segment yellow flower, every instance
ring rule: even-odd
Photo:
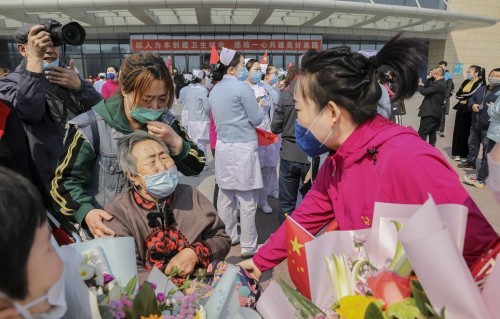
[[[195,316],[194,319],[206,319],[207,315],[205,308],[202,306],[200,306],[200,308],[196,310]]]
[[[161,318],[157,315],[154,315],[152,314],[148,317],[141,316],[141,319],[159,319]]]
[[[339,316],[343,319],[364,319],[365,314],[367,306],[375,299],[372,297],[363,296],[359,295],[353,296],[347,296],[340,299],[339,303],[339,307],[335,310]]]

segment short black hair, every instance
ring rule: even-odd
[[[0,291],[4,292],[9,297],[13,299],[22,300],[26,298],[28,294],[27,264],[35,233],[38,228],[47,222],[47,217],[41,196],[35,186],[29,181],[18,173],[0,166],[0,256],[5,257],[0,274]]]
[[[446,61],[441,61],[437,64],[440,65],[444,65],[446,67],[448,65]]]

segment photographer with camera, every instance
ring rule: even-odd
[[[68,68],[60,62],[60,46],[64,44],[81,45],[85,38],[85,31],[78,23],[74,22],[63,25],[54,20],[50,19],[39,25],[30,24],[22,26],[15,31],[14,35],[19,53],[24,57],[21,63],[14,72],[0,79],[0,95],[13,104],[19,118],[23,123],[28,138],[32,158],[43,183],[47,186],[63,149],[63,141],[65,134],[65,126],[67,121],[84,112],[89,110],[102,99],[101,95],[86,81],[80,78],[71,60]]]

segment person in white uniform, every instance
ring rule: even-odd
[[[185,81],[189,82],[189,84],[181,89],[179,93],[179,102],[180,100],[182,106],[181,117],[181,123],[187,130],[188,128],[188,112],[186,103],[186,99],[187,91],[193,86],[192,81],[192,74],[184,74],[183,76],[185,80]]]
[[[269,187],[273,173],[276,176],[276,166],[279,159],[279,151],[276,151],[274,143],[267,146],[258,146],[258,152],[263,182],[263,187],[259,193],[258,207],[265,213],[269,214],[272,213],[272,209],[268,203],[267,198],[269,194]],[[248,71],[248,75],[245,82],[252,88],[255,98],[263,110],[264,118],[262,122],[258,127],[259,128],[266,131],[271,132],[270,123],[271,125],[270,114],[271,102],[270,97],[261,81],[262,77],[261,67],[258,61],[251,59],[246,62],[246,67]]]
[[[274,65],[270,64],[261,64],[261,70],[265,76],[261,82],[269,97],[270,101],[270,113],[269,111],[270,121],[272,122],[274,113],[278,105],[280,94],[277,83],[279,78],[278,73],[278,69]],[[271,176],[268,189],[268,196],[278,199],[279,190],[278,181],[278,173],[276,169],[275,169]],[[278,156],[277,163],[279,162],[279,156],[281,148],[281,133],[279,136],[279,141],[273,144],[275,149],[276,155]]]
[[[192,73],[192,87],[186,92],[186,104],[188,115],[188,135],[198,146],[198,148],[205,152],[206,146],[209,142],[209,138],[210,118],[209,119],[210,110],[208,98],[208,92],[205,86],[206,76],[203,70],[198,70],[194,69]]]
[[[218,213],[225,225],[226,231],[231,238],[233,244],[240,242],[242,258],[250,258],[257,250],[257,234],[255,219],[259,189],[263,187],[262,178],[257,150],[258,144],[255,129],[262,121],[264,117],[263,111],[256,101],[254,94],[250,87],[238,79],[246,79],[247,73],[242,54],[231,49],[223,48],[220,55],[220,61],[213,72],[213,76],[217,78],[222,77],[221,81],[212,88],[209,98],[209,103],[217,130],[217,139],[215,155],[215,173],[219,188],[217,204]],[[238,203],[240,208],[240,215],[241,235],[238,234],[237,225],[237,207]]]

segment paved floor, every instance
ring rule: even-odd
[[[479,189],[464,184],[464,186],[496,231],[500,233],[500,204],[496,203],[493,197],[487,189]],[[197,187],[204,195],[212,201],[214,189],[214,162],[211,154],[207,154],[208,169],[204,171],[198,177],[181,177],[180,182]],[[258,210],[256,220],[259,237],[259,244],[264,243],[272,232],[278,227],[277,217],[278,207],[277,200],[269,198],[269,204],[273,209],[273,213],[268,215]],[[469,169],[461,169],[456,167],[458,163],[451,158],[451,144],[455,111],[451,109],[450,114],[446,119],[445,138],[438,137],[437,147],[456,170],[460,177],[474,171]],[[406,101],[407,115],[403,116],[403,125],[412,127],[418,131],[419,119],[417,115],[417,110],[423,98],[417,92],[414,97]],[[270,278],[282,278],[289,280],[286,262],[285,261],[271,271],[265,273],[262,282],[263,286],[266,287]],[[228,256],[227,260],[233,263],[241,262],[239,246],[233,246]],[[180,114],[179,104],[176,109],[178,114]],[[453,106],[457,101],[453,99],[451,102]]]

